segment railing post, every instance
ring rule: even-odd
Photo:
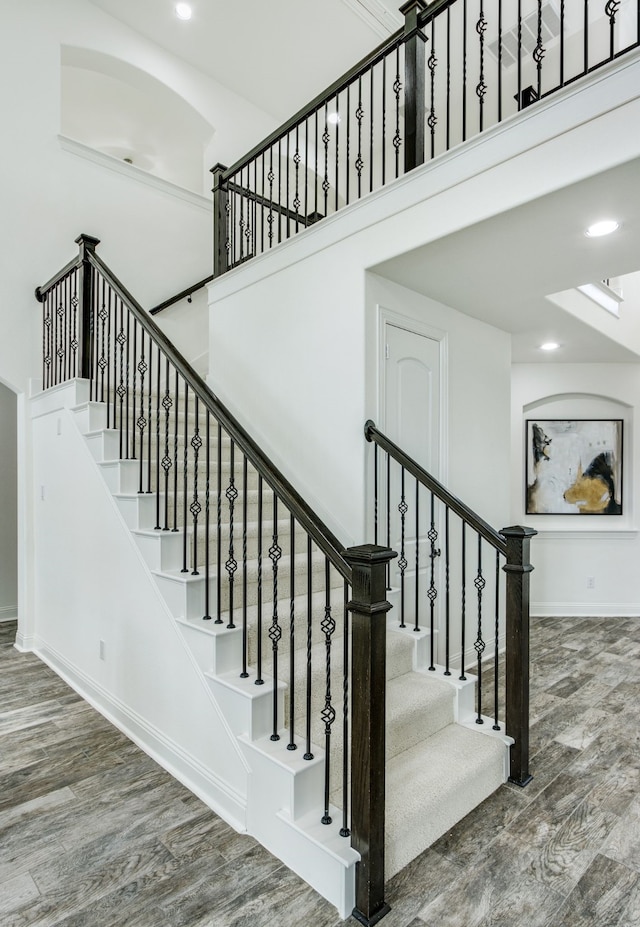
[[[506,733],[516,741],[511,747],[510,780],[523,788],[532,780],[529,770],[529,662],[530,574],[534,568],[529,561],[530,538],[538,533],[533,529],[520,526],[505,527],[500,532],[506,540],[506,563],[503,568],[506,574]]]
[[[214,248],[213,261],[213,273],[216,278],[225,273],[228,268],[227,237],[227,191],[223,184],[223,176],[228,167],[218,163],[211,170],[213,177],[213,220],[214,224],[213,235]]]
[[[96,238],[82,233],[75,241],[79,248],[80,276],[80,300],[79,315],[80,321],[79,356],[79,376],[84,379],[91,379],[92,375],[93,340],[93,268],[89,259],[89,254],[94,252],[100,240]]]
[[[392,608],[386,599],[386,582],[387,564],[397,555],[393,550],[375,545],[364,545],[346,550],[343,555],[352,568],[352,599],[347,606],[352,614],[352,713],[351,774],[352,846],[362,855],[356,869],[356,905],[352,913],[364,925],[375,925],[390,909],[384,899],[385,783],[385,700],[386,678],[386,613]]]
[[[405,76],[404,99],[405,108],[404,121],[405,126],[404,141],[404,168],[406,173],[424,162],[425,126],[425,51],[426,37],[419,27],[419,15],[426,6],[425,0],[409,0],[400,7],[400,11],[405,17]]]

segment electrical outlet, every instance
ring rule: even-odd
[[[588,576],[586,581],[586,585],[588,589],[594,589],[595,587],[595,577],[593,576]]]
[[[99,644],[99,654],[100,660],[104,661],[106,659],[105,652],[105,641],[100,639]]]

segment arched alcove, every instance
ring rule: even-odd
[[[61,134],[195,192],[204,192],[209,165],[204,165],[204,153],[215,131],[210,123],[181,96],[164,83],[146,72],[112,56],[82,48],[61,46]]]

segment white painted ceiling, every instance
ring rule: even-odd
[[[282,121],[286,120],[380,43],[380,30],[357,13],[360,0],[348,4],[343,0],[208,0],[190,0],[194,15],[188,23],[178,20],[174,14],[175,0],[89,0],[95,5]],[[376,1],[376,6],[393,11],[394,0]]]
[[[632,162],[447,237],[374,268],[385,276],[512,333],[514,361],[531,362],[638,362],[638,355],[624,344],[606,337],[552,304],[546,296],[589,282],[640,270],[640,162]],[[235,0],[192,0],[193,20],[183,23],[174,16],[174,0],[87,0],[284,122],[379,43],[388,21],[387,32],[394,26],[400,0]],[[583,236],[584,225],[603,215],[612,215],[622,220],[622,229],[609,239],[591,240]],[[562,349],[553,355],[540,353],[539,344],[550,339],[561,343]],[[637,312],[640,327],[639,297],[622,305],[622,313]]]
[[[375,272],[513,334],[513,360],[523,362],[638,362],[638,355],[626,345],[615,342],[555,306],[545,297],[590,282],[633,273],[640,268],[640,159],[592,177],[373,267]],[[613,216],[621,222],[620,230],[606,238],[588,239],[583,231],[595,218]],[[640,315],[640,305],[635,288],[633,297],[621,305],[621,313]],[[556,341],[563,347],[558,351],[547,355],[538,348],[545,341]]]

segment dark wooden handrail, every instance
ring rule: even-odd
[[[365,424],[365,436],[368,441],[376,443],[392,457],[408,472],[435,495],[498,551],[506,556],[507,546],[504,537],[479,516],[468,506],[455,496],[443,485],[378,429],[372,420],[368,420]]]
[[[67,264],[62,269],[43,285],[35,288],[35,296],[38,302],[42,303],[48,291],[61,281],[74,270],[78,269],[82,264],[80,257],[76,257]]]
[[[212,391],[142,307],[94,251],[89,251],[88,258],[92,266],[100,272],[118,297],[125,303],[136,319],[161,349],[206,408],[223,427],[270,487],[346,581],[351,584],[352,570],[341,553],[345,548],[305,501],[267,455],[263,452],[237,420]]]
[[[190,300],[191,297],[194,293],[203,288],[214,279],[214,275],[212,274],[190,286],[186,288],[178,293],[149,310],[151,315],[155,315],[174,304],[180,301],[186,297]]]

